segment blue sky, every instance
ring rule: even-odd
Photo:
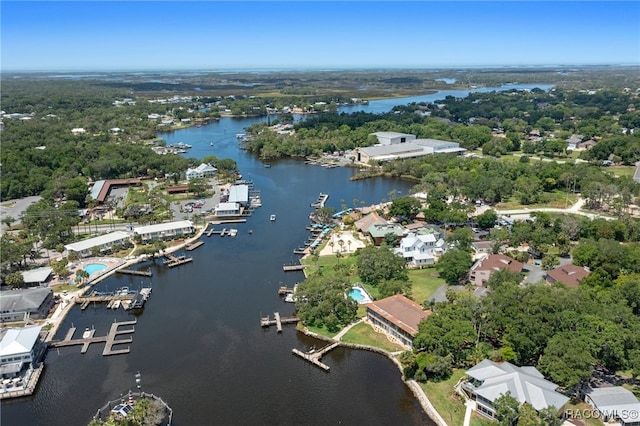
[[[54,1],[36,2],[2,0],[0,5],[1,69],[5,71],[26,70],[81,70],[272,69],[420,68],[517,65],[640,64],[640,1],[613,2],[605,1],[536,2],[516,1],[489,2],[435,1],[387,2],[347,1],[226,2],[214,1],[180,2],[176,1],[106,2],[83,1],[61,2]]]

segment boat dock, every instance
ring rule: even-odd
[[[49,342],[49,346],[56,348],[70,346],[82,345],[81,353],[86,353],[91,343],[105,343],[105,347],[103,351],[103,356],[122,354],[129,353],[130,348],[122,349],[113,349],[113,346],[121,344],[127,344],[132,342],[132,337],[116,340],[116,337],[121,334],[130,334],[135,332],[135,327],[133,327],[138,321],[134,320],[132,321],[119,322],[114,322],[111,326],[109,333],[105,336],[94,337],[95,329],[90,330],[89,336],[84,338],[73,339],[73,335],[76,331],[76,327],[71,327],[63,340]],[[126,326],[128,325],[132,326],[131,328],[122,330],[119,329],[120,326]]]
[[[97,295],[93,293],[88,296],[78,296],[76,299],[76,303],[81,303],[81,310],[85,310],[91,302],[100,303],[107,303],[111,305],[116,301],[120,302],[124,300],[129,301],[133,299],[135,295],[130,293],[124,294],[119,293],[106,295]]]
[[[117,273],[133,275],[146,276],[151,277],[153,272],[149,271],[137,270],[127,269],[120,269],[116,270]]]
[[[329,196],[330,195],[321,192],[318,198],[315,202],[311,203],[310,206],[317,209],[326,207],[325,206],[325,204]]]
[[[183,255],[177,257],[167,253],[166,252],[163,256],[167,259],[163,263],[169,267],[170,268],[191,262],[193,260],[191,257],[187,257]]]
[[[185,250],[187,251],[191,251],[199,247],[204,244],[204,242],[200,240],[197,241],[192,243],[185,246]]]
[[[209,221],[207,222],[213,225],[219,225],[229,223],[246,223],[246,219],[218,219],[220,220],[215,220]]]
[[[305,269],[306,265],[283,265],[283,271],[287,272],[292,271],[300,271]]]
[[[285,286],[280,286],[278,290],[278,295],[284,295],[288,293],[292,293],[294,292],[294,288],[290,288]]]
[[[320,361],[321,357],[339,345],[339,342],[334,342],[317,351],[315,349],[305,353],[295,348],[291,349],[293,353],[319,367],[325,371],[329,371],[330,367]]]
[[[282,324],[288,324],[297,323],[300,319],[296,317],[281,317],[279,312],[274,312],[274,319],[270,319],[269,316],[261,318],[260,323],[261,326],[267,328],[270,326],[275,325],[278,332],[282,332]]]

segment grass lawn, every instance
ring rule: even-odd
[[[464,374],[464,370],[455,370],[449,379],[441,382],[434,382],[420,383],[421,387],[437,411],[449,425],[462,425],[464,421],[464,417],[466,408],[462,400],[454,391],[454,386]],[[494,426],[496,423],[490,421],[479,415],[474,413],[471,419],[471,426]]]
[[[633,176],[635,172],[635,167],[633,166],[610,166],[602,170],[612,173],[612,174],[616,176],[624,176],[633,177]]]
[[[428,267],[430,268],[408,270],[409,279],[412,284],[412,297],[419,305],[426,300],[442,285],[446,282],[438,276],[439,274],[435,267]]]
[[[345,264],[354,271],[357,257],[348,255],[340,257],[333,255],[326,256],[319,256],[315,262],[313,256],[308,256],[301,260],[301,263],[307,266],[304,273],[308,276],[315,274],[319,269],[323,269],[323,273],[332,273],[335,265],[341,264]],[[350,275],[349,278],[352,283],[358,283],[360,278],[356,275]]]
[[[335,332],[329,332],[325,327],[306,326],[307,329],[312,332],[329,338],[333,338],[340,330],[339,330]]]
[[[597,418],[590,418],[594,416],[589,414],[594,413],[592,408],[587,403],[583,402],[576,404],[569,402],[565,407],[565,412],[570,410],[574,412],[584,413],[582,416],[578,415],[574,415],[573,418],[579,419],[585,424],[589,426],[601,426],[604,424]]]
[[[544,192],[543,195],[546,201],[542,203],[525,205],[521,204],[517,197],[513,196],[506,200],[495,205],[495,209],[505,210],[522,209],[526,208],[530,209],[541,208],[562,208],[569,207],[577,202],[579,196],[576,194],[564,192],[566,191],[556,190],[552,192]]]
[[[400,351],[404,350],[401,346],[391,342],[388,339],[385,334],[375,332],[371,326],[365,323],[360,323],[352,328],[342,337],[342,341],[349,343],[372,346],[391,352]]]

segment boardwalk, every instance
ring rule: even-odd
[[[97,303],[111,303],[116,301],[131,300],[135,297],[135,294],[128,293],[126,294],[97,295],[81,296],[76,297],[76,303],[81,303],[81,310],[85,310],[92,302]]]
[[[326,202],[329,196],[328,194],[320,193],[320,194],[317,200],[309,205],[312,207],[317,209],[322,208],[324,208]]]
[[[317,351],[313,350],[305,353],[295,348],[291,350],[295,354],[317,366],[325,371],[329,371],[330,367],[320,361],[321,357],[336,347],[339,346],[339,342],[334,342]]]
[[[102,354],[105,356],[129,353],[130,348],[122,349],[113,349],[113,345],[128,344],[132,342],[132,337],[116,340],[116,337],[121,334],[128,334],[136,332],[134,326],[137,322],[137,320],[121,322],[112,324],[109,333],[105,336],[94,336],[95,330],[90,330],[89,336],[85,338],[73,339],[73,334],[77,331],[75,327],[70,328],[63,340],[50,342],[48,346],[57,348],[71,346],[82,345],[81,353],[86,353],[91,343],[106,343]],[[119,329],[120,326],[126,326],[129,325],[133,327],[122,330]]]

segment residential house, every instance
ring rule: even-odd
[[[589,139],[589,140],[582,142],[578,143],[576,149],[579,150],[588,150],[594,147],[597,143],[598,142],[592,139]]]
[[[46,319],[54,303],[53,290],[48,287],[40,287],[35,288],[0,291],[0,322],[4,323],[9,322],[21,322],[27,319]]]
[[[67,251],[75,253],[80,257],[85,257],[92,256],[95,250],[101,253],[110,251],[116,246],[120,245],[120,246],[129,244],[131,236],[130,233],[123,231],[115,231],[113,232],[66,245],[64,246]]]
[[[87,131],[83,128],[74,128],[71,130],[72,134],[76,135],[85,134],[86,132]]]
[[[404,228],[399,224],[391,223],[393,224],[386,223],[382,224],[374,224],[368,228],[368,232],[371,236],[374,242],[374,246],[380,246],[384,240],[385,236],[389,234],[393,234],[396,238],[396,241],[399,241],[404,234]]]
[[[584,137],[583,135],[578,135],[574,134],[566,140],[567,144],[567,150],[574,150],[578,148],[578,144],[582,142]]]
[[[367,233],[370,227],[376,224],[385,224],[388,222],[384,218],[380,217],[376,211],[372,211],[369,213],[364,215],[361,219],[357,220],[354,224],[357,230],[363,233]]]
[[[523,268],[523,264],[520,262],[505,255],[499,254],[493,254],[488,256],[483,257],[477,261],[472,267],[469,274],[469,279],[475,286],[483,286],[488,280],[493,272],[504,269],[508,269],[513,272],[521,272]]]
[[[195,228],[192,222],[188,220],[182,220],[184,221],[179,221],[152,225],[139,227],[135,227],[133,231],[135,235],[139,235],[143,242],[161,239],[170,239],[185,236],[189,236],[195,232]]]
[[[201,178],[214,177],[217,172],[217,168],[214,167],[207,163],[201,163],[198,167],[194,168],[188,168],[186,172],[186,179],[189,180],[197,178]]]
[[[378,328],[400,343],[412,349],[413,340],[417,334],[419,323],[428,317],[431,313],[431,311],[423,309],[420,305],[413,301],[402,295],[396,295],[370,303],[366,305],[367,309],[367,319],[373,326]]]
[[[0,329],[0,374],[3,379],[11,379],[24,378],[22,388],[24,383],[37,363],[39,363],[46,349],[46,345],[42,341],[40,337],[42,326],[28,326],[30,327],[16,328]],[[10,391],[15,389],[9,388],[7,389],[3,387],[3,391]]]
[[[606,424],[615,424],[621,426],[640,426],[640,401],[636,398],[632,392],[620,386],[608,387],[589,389],[585,394],[585,401],[595,410],[600,414],[600,419]]]
[[[566,264],[550,270],[546,272],[545,280],[550,284],[560,282],[571,287],[578,287],[580,281],[591,273],[590,271],[583,267],[571,264]]]
[[[214,212],[215,216],[223,217],[226,216],[237,216],[241,215],[242,211],[240,204],[235,202],[231,203],[232,202],[227,202],[223,203],[220,203],[215,207]]]
[[[494,401],[509,391],[511,397],[515,398],[520,404],[528,403],[537,411],[553,407],[557,410],[561,410],[564,405],[569,401],[568,397],[555,391],[558,385],[546,380],[542,374],[534,367],[530,366],[518,367],[506,361],[501,364],[485,359],[467,371],[468,380],[462,384],[462,389],[476,402],[474,410],[491,419],[495,419]]]
[[[41,267],[21,272],[24,282],[27,287],[42,286],[46,285],[50,278],[53,272],[53,268],[49,267]]]
[[[400,240],[400,246],[393,251],[404,257],[407,263],[411,267],[420,267],[435,263],[435,257],[444,253],[445,249],[445,244],[443,239],[437,239],[435,235],[430,233],[420,234],[411,232]]]

